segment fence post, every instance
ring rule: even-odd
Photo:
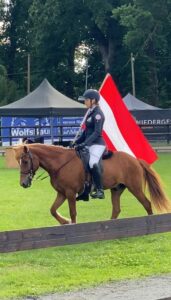
[[[167,137],[167,144],[171,143],[170,142],[170,125],[168,123],[166,126],[167,130],[167,134],[168,132]]]
[[[50,122],[51,136],[51,143],[52,145],[54,141],[53,130],[53,117],[51,114],[50,118]]]

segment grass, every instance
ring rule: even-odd
[[[162,274],[171,273],[171,233],[166,233],[142,237],[100,242],[29,251],[5,254],[0,254],[0,299],[18,297],[39,295],[48,293],[61,292],[99,284],[104,282]],[[18,170],[9,170],[5,168],[4,159],[0,157],[0,191],[1,195],[0,206],[1,215],[0,224],[0,231],[27,228],[56,225],[55,221],[50,215],[49,209],[55,197],[55,193],[49,183],[49,178],[42,181],[35,181],[31,188],[25,190],[19,187],[19,174]],[[106,201],[94,200],[87,203],[81,202],[77,203],[78,218],[78,222],[85,222],[103,220],[109,219],[111,212],[110,193],[106,192]],[[120,217],[129,217],[146,215],[144,210],[134,197],[130,193],[124,192],[122,199],[122,211]],[[161,154],[159,161],[155,163],[154,168],[161,176],[165,185],[165,190],[171,199],[170,171],[171,169],[171,154]],[[59,211],[66,216],[69,216],[67,202]]]

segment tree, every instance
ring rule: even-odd
[[[105,73],[110,72],[117,78],[118,69],[116,59],[120,60],[122,55],[122,65],[125,60],[123,46],[121,51],[122,34],[121,27],[117,21],[112,16],[112,11],[113,7],[117,6],[120,1],[110,0],[104,2],[100,0],[93,1],[84,1],[74,0],[76,1],[60,0],[56,1],[52,0],[48,0],[43,2],[38,0],[34,0],[31,10],[31,17],[33,26],[32,31],[33,42],[32,42],[35,53],[39,54],[40,58],[37,62],[37,67],[39,64],[40,72],[44,71],[44,73],[56,87],[63,91],[69,96],[73,96],[76,89],[72,89],[75,82],[80,82],[79,77],[84,74],[75,74],[75,53],[77,48],[81,45],[85,45],[90,49],[89,62],[93,62],[90,68],[93,72],[89,80],[93,77],[95,87],[98,82],[103,80]],[[58,83],[56,81],[57,76],[60,77]],[[63,80],[63,85],[60,80],[61,77]]]
[[[83,14],[80,14],[80,5],[80,1],[52,0],[43,1],[35,0],[31,8],[30,13],[32,24],[32,38],[33,52],[35,57],[37,56],[35,62],[40,72],[40,76],[48,77],[52,84],[69,96],[73,97],[73,88],[76,75],[74,68],[75,50],[80,42],[80,35],[78,23],[80,24],[81,20],[75,19],[79,13],[83,19]]]
[[[0,64],[4,65],[7,71],[7,77],[15,82],[17,89],[17,97],[24,95],[26,91],[27,54],[31,53],[31,89],[35,88],[45,77],[61,92],[71,97],[76,98],[82,93],[85,87],[85,65],[83,64],[78,73],[77,63],[78,50],[82,47],[89,50],[83,54],[83,60],[88,59],[89,68],[88,87],[99,88],[107,72],[111,73],[123,96],[131,89],[130,53],[133,52],[136,58],[135,65],[137,95],[142,99],[149,99],[153,105],[159,105],[161,101],[163,106],[168,105],[168,98],[171,99],[170,68],[170,59],[171,33],[170,29],[171,23],[171,0],[152,0],[148,2],[144,0],[81,0],[10,0],[5,10],[4,6],[5,1],[1,0],[0,7],[3,23],[3,27],[0,33],[1,40],[0,47]]]
[[[0,65],[0,104],[1,106],[9,103],[15,100],[16,94],[16,86],[14,82],[9,80],[8,80],[7,76],[7,72],[4,66],[2,65]]]
[[[3,24],[1,34],[1,39],[4,41],[1,45],[1,51],[3,59],[3,63],[6,67],[7,71],[7,75],[10,80],[14,80],[18,86],[19,94],[23,94],[25,78],[23,75],[25,75],[27,66],[27,54],[29,51],[29,33],[28,12],[29,8],[33,0],[10,0],[6,5],[4,12]]]
[[[170,8],[171,2],[166,0],[157,0],[159,1],[151,0],[149,3],[145,0],[135,0],[126,6],[126,4],[113,10],[114,19],[120,20],[120,24],[127,29],[123,39],[124,43],[128,49],[136,54],[136,69],[138,78],[136,84],[139,95],[142,99],[145,98],[150,100],[152,104],[158,106],[160,102],[159,99],[165,100],[170,92],[168,87],[166,88],[168,80],[161,77],[163,70],[163,63],[167,55],[169,55],[170,41]]]

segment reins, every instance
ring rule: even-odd
[[[43,180],[49,176],[50,175],[47,175],[43,177],[41,176],[47,171],[43,171],[42,173],[35,178],[35,180],[39,180],[37,179]],[[42,177],[42,178],[41,179],[41,177]]]
[[[62,165],[58,168],[56,172],[58,173],[61,169],[71,161],[73,160],[71,159],[74,159],[76,155],[76,154],[75,152],[74,156],[71,157],[70,160],[67,161]]]
[[[30,178],[30,179],[34,179],[33,178],[35,174],[33,167],[32,152],[31,154],[30,149],[28,152],[30,160],[31,166],[29,170],[30,171],[24,172],[20,172],[20,174],[26,175],[28,174]],[[57,173],[65,166],[75,158],[76,154],[75,152],[74,155],[68,160],[59,167],[56,171]],[[47,171],[43,171],[42,173],[35,178],[35,180],[39,180],[38,179],[42,180],[46,179],[49,175],[49,174],[43,177],[41,176]],[[22,157],[21,158],[22,160]]]
[[[76,152],[72,157],[59,167],[56,172],[58,173],[61,169],[74,159],[76,155]],[[42,176],[45,172],[46,171],[43,172],[39,175],[37,176],[35,180],[39,180],[37,179],[43,180],[47,178],[48,176],[49,178],[49,174],[43,177]]]

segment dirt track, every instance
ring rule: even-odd
[[[22,300],[26,300],[36,299],[43,300],[114,300],[154,300],[163,299],[171,300],[171,275],[167,275],[169,276],[164,276],[148,278],[134,281],[133,280],[117,282],[99,286],[94,288],[84,289],[76,292],[72,292],[63,294],[56,294],[44,296],[37,297],[29,297]]]

